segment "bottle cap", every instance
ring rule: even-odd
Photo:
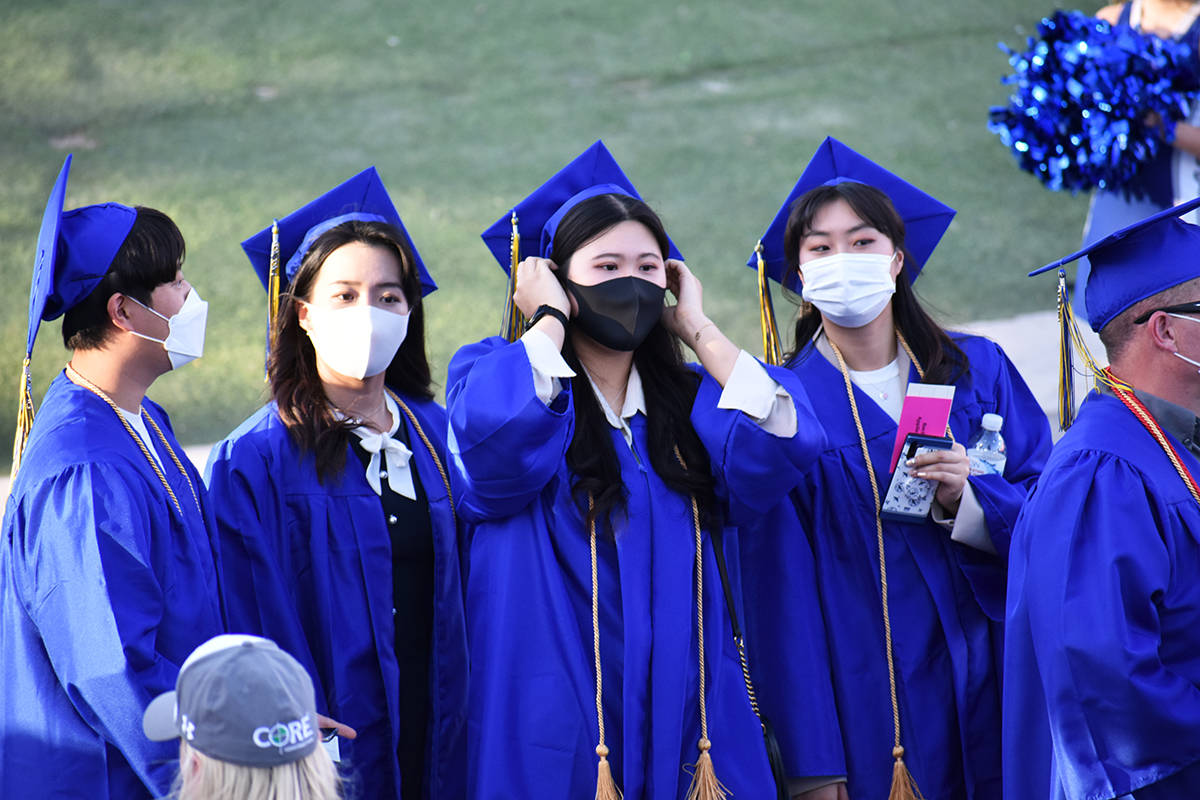
[[[981,422],[981,427],[986,430],[996,432],[1000,431],[1003,423],[1003,416],[993,413],[987,413],[983,415]]]

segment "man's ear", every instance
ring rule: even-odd
[[[114,293],[107,299],[106,308],[110,322],[120,330],[128,332],[132,331],[133,327],[128,311],[128,298],[124,295],[120,293]]]

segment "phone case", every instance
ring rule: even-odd
[[[952,448],[953,441],[947,437],[936,437],[914,434],[909,434],[906,438],[897,464],[881,507],[880,515],[882,519],[904,522],[918,522],[924,519],[929,513],[939,481],[915,477],[906,465],[907,460],[923,453]]]

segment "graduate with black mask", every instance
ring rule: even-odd
[[[790,453],[820,446],[803,387],[782,372],[770,371],[731,343],[703,313],[700,283],[687,268],[653,210],[642,201],[604,146],[597,142],[483,234],[502,268],[515,270],[515,305],[532,324],[460,349],[449,366],[448,401],[460,512],[472,525],[466,598],[472,662],[468,794],[476,799],[578,797],[683,798],[693,782],[709,791],[720,781],[738,798],[776,795],[760,727],[748,698],[726,608],[715,549],[736,550],[721,486],[727,470],[756,473],[766,495],[779,488],[760,463],[789,463]],[[715,447],[705,447],[698,432],[727,420],[729,436]],[[813,709],[830,708],[828,683],[797,688],[814,696]],[[700,368],[683,363],[681,342],[696,352]],[[820,765],[822,773],[839,773],[841,763]],[[678,302],[663,306],[668,291]]]
[[[107,203],[62,211],[71,159],[68,155],[45,210],[34,269],[21,414],[14,459],[15,477],[5,511],[0,555],[0,797],[145,798],[163,796],[170,786],[178,750],[144,738],[138,717],[153,697],[171,688],[188,653],[223,629],[212,518],[202,481],[175,438],[166,412],[145,395],[155,379],[203,354],[207,306],[183,276],[184,239],[173,221],[155,209]],[[60,317],[71,360],[49,387],[34,420],[28,369],[40,323]]]

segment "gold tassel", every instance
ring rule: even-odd
[[[1073,316],[1066,280],[1065,270],[1059,269],[1057,295],[1057,305],[1059,332],[1058,412],[1060,429],[1065,431],[1073,424],[1075,413],[1074,373],[1072,357],[1072,340],[1071,331]]]
[[[14,439],[11,476],[15,478],[19,469],[24,448],[27,443],[34,419],[35,411],[32,400],[31,383],[31,353],[27,353],[23,361],[20,383],[16,434]]]
[[[524,331],[525,323],[525,318],[516,306],[514,301],[517,279],[517,269],[520,258],[519,254],[520,238],[517,215],[514,208],[511,214],[511,248],[509,278],[501,335],[511,342],[519,338]]]
[[[621,800],[622,794],[616,785],[611,770],[611,766],[607,759],[610,750],[602,744],[596,747],[596,753],[599,758],[597,782],[595,800]]]
[[[765,362],[770,365],[780,365],[782,361],[782,350],[773,305],[763,252],[764,248],[761,239],[756,246],[760,317],[760,326],[762,338],[763,356]]]
[[[888,800],[923,800],[923,796],[903,760],[904,748],[896,745],[893,750],[893,755],[895,759],[891,787],[889,793]]]
[[[268,291],[268,346],[273,348],[276,322],[278,316],[281,291],[279,227],[278,220],[273,220],[272,231],[272,239],[269,264]]]
[[[692,767],[692,780],[686,795],[686,800],[723,800],[729,797],[729,790],[716,778],[715,770],[710,752],[711,742],[706,738],[701,738],[698,744],[700,755],[697,761]]]

